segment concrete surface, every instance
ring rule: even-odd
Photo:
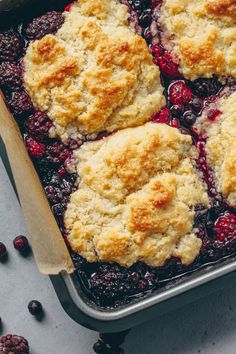
[[[82,327],[75,323],[65,314],[58,301],[49,279],[38,272],[33,257],[23,258],[15,251],[12,245],[13,238],[18,235],[27,233],[20,208],[2,164],[0,160],[0,240],[7,244],[9,252],[9,261],[4,264],[0,263],[0,314],[3,324],[0,334],[13,333],[21,334],[29,340],[31,347],[31,354],[93,354],[92,347],[97,338],[97,334]],[[236,354],[236,286],[231,285],[224,290],[155,320],[133,329],[127,339],[125,346],[125,354]],[[31,299],[37,299],[42,302],[46,315],[40,323],[28,313],[27,304]]]

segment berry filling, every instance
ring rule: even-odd
[[[196,207],[195,227],[197,228],[196,234],[202,241],[201,253],[191,266],[184,266],[177,257],[169,259],[164,266],[157,268],[151,268],[140,262],[129,268],[125,268],[116,264],[96,263],[90,264],[77,254],[70,252],[76,268],[76,272],[86,294],[99,306],[119,306],[158,287],[164,286],[167,282],[176,277],[193,271],[207,263],[217,261],[236,252],[236,210],[229,207],[217,190],[214,173],[208,166],[205,149],[205,140],[197,134],[193,126],[204,109],[207,113],[208,119],[213,122],[221,112],[216,109],[209,108],[210,103],[218,98],[220,92],[227,88],[234,92],[236,88],[235,80],[229,78],[223,85],[215,75],[211,79],[201,78],[191,82],[181,77],[178,67],[178,58],[174,58],[171,53],[164,48],[161,39],[162,31],[158,20],[161,0],[121,0],[129,7],[130,15],[130,21],[135,27],[137,32],[145,38],[153,55],[154,63],[159,66],[167,102],[166,106],[151,118],[154,123],[164,123],[181,130],[182,134],[190,134],[199,153],[196,163],[207,186],[211,205],[208,211],[201,204]],[[59,11],[52,11],[49,6],[49,12],[26,22],[19,26],[20,30],[12,29],[0,32],[0,85],[11,110],[18,122],[24,138],[26,146],[38,172],[53,212],[66,242],[66,233],[63,220],[64,215],[70,196],[76,189],[79,179],[73,168],[73,150],[77,149],[85,140],[95,140],[91,135],[80,141],[69,139],[66,144],[54,138],[50,138],[50,132],[53,125],[47,114],[35,109],[32,102],[23,85],[21,59],[24,49],[24,43],[41,38],[47,34],[54,34],[62,25],[64,21],[64,15]],[[10,350],[15,342],[15,336],[8,336],[8,339],[1,339],[0,344]],[[13,242],[16,249],[28,247],[28,241],[21,237]],[[23,349],[18,353],[27,353],[27,343],[18,336],[17,343]],[[39,311],[40,305],[35,301],[28,309],[34,314]],[[98,354],[104,345],[103,341],[98,341],[95,350]],[[0,257],[6,253],[5,246],[0,243]],[[69,11],[74,2],[69,2],[64,10]],[[105,131],[95,138],[100,139],[108,135]]]
[[[25,32],[26,38],[30,40],[34,40],[39,39],[48,34],[52,34],[56,32],[62,25],[64,21],[64,17],[61,12],[52,11],[47,13],[46,14],[36,18],[30,23],[26,26]]]

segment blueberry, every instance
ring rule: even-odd
[[[42,314],[43,313],[43,309],[42,305],[39,301],[35,300],[32,300],[28,305],[28,309],[30,313],[34,316],[38,316]]]
[[[197,118],[196,113],[195,115],[192,111],[188,111],[184,113],[183,118],[183,123],[188,126],[189,126],[193,125],[196,121]]]
[[[140,273],[136,272],[133,272],[132,274],[131,272],[130,279],[134,284],[137,284],[139,282],[140,278]]]
[[[149,10],[145,10],[147,11],[143,12],[139,18],[140,25],[144,28],[148,27],[151,24],[152,20],[151,12]]]
[[[194,98],[190,103],[190,104],[194,111],[198,113],[199,112],[200,112],[202,108],[202,104],[199,98]]]
[[[0,243],[0,259],[6,256],[7,252],[7,249],[5,245],[1,242]]]
[[[147,29],[146,27],[143,31],[143,36],[148,43],[151,42],[152,38],[152,35],[150,30],[148,26]]]
[[[122,331],[124,332],[110,333],[101,333],[99,334],[100,338],[104,343],[109,345],[109,346],[113,348],[118,347],[124,343],[126,335],[127,335],[129,331]]]
[[[106,345],[106,344],[99,340],[99,341],[96,342],[93,347],[94,352],[98,354],[107,354],[109,353],[108,349],[109,350]]]
[[[19,235],[21,236],[16,237],[13,242],[14,248],[19,251],[21,252],[25,251],[29,248],[29,244],[28,240],[25,236]]]
[[[136,10],[142,10],[142,1],[138,0],[136,0],[133,4],[133,8]]]
[[[172,117],[177,117],[177,118],[181,116],[182,112],[182,105],[180,104],[174,104],[176,105],[172,105],[170,108],[170,111],[172,115]]]
[[[138,288],[143,291],[144,290],[146,290],[148,286],[148,282],[144,279],[141,279],[138,283]]]

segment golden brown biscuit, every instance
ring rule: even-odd
[[[210,77],[214,74],[221,76],[231,76],[236,77],[236,0],[200,0],[196,1],[190,0],[164,0],[161,12],[161,21],[164,31],[163,39],[164,45],[173,53],[173,60],[177,56],[180,61],[180,69],[184,76],[190,79],[195,79],[199,77]]]
[[[124,266],[130,266],[140,259],[151,266],[161,266],[172,256],[178,256],[184,264],[190,264],[199,253],[202,241],[194,235],[193,224],[195,212],[194,208],[198,203],[208,206],[208,198],[203,184],[195,168],[194,163],[196,152],[192,145],[190,136],[181,134],[178,130],[163,124],[148,123],[141,127],[125,129],[99,141],[85,143],[76,153],[78,164],[78,173],[81,180],[78,190],[72,194],[65,216],[65,223],[68,233],[68,239],[73,250],[79,253],[90,262],[98,261],[117,262]]]
[[[201,131],[207,139],[206,146],[207,158],[210,165],[215,172],[218,189],[221,192],[231,205],[236,206],[236,109],[235,111],[236,103],[236,92],[235,92],[229,96],[221,98],[219,102],[213,107],[223,113],[216,117],[215,121],[208,120],[206,112],[204,112],[199,124]]]
[[[83,0],[72,6],[70,12],[65,12],[65,23],[56,35],[48,35],[30,45],[24,58],[25,68],[25,74],[24,78],[26,87],[37,107],[46,112],[55,123],[58,133],[63,140],[77,132],[84,134],[91,133],[96,133],[104,130],[113,131],[130,126],[136,126],[144,123],[165,104],[163,89],[160,84],[159,69],[153,64],[152,57],[143,38],[135,33],[133,29],[128,26],[128,8],[115,0]]]

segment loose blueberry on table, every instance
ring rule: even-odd
[[[76,272],[86,294],[96,303],[101,306],[119,306],[162,286],[176,277],[199,268],[205,264],[217,261],[236,252],[236,209],[230,206],[217,190],[215,183],[215,176],[207,161],[205,147],[206,139],[195,130],[195,125],[204,110],[218,99],[227,89],[231,92],[235,91],[235,81],[231,79],[221,81],[216,75],[209,78],[199,78],[191,81],[184,78],[180,73],[178,63],[174,62],[171,53],[165,47],[161,40],[162,29],[158,19],[161,2],[157,0],[143,1],[123,0],[130,10],[130,22],[135,24],[136,31],[144,37],[154,58],[154,63],[159,66],[167,104],[156,114],[151,118],[154,123],[163,123],[179,129],[183,134],[191,135],[199,154],[197,165],[207,186],[211,207],[207,209],[199,204],[196,208],[195,224],[197,235],[202,241],[202,247],[199,255],[192,264],[187,266],[182,264],[179,258],[171,257],[162,267],[150,267],[140,261],[128,268],[115,264],[103,263],[89,263],[79,255],[71,251],[71,255],[76,268]],[[53,123],[47,114],[35,108],[29,95],[24,87],[23,80],[23,66],[22,59],[30,42],[41,38],[48,34],[54,34],[62,25],[64,21],[63,10],[50,11],[19,26],[0,32],[0,83],[7,102],[21,130],[27,148],[40,177],[53,212],[66,241],[66,232],[64,224],[64,214],[72,193],[76,191],[78,183],[77,173],[69,168],[73,157],[73,153],[85,140],[91,140],[90,136],[84,137],[81,142],[70,138],[65,144],[55,137],[49,137]],[[208,112],[209,120],[214,121],[221,112],[214,109]],[[16,240],[14,244],[16,248],[23,247],[24,239]],[[103,344],[100,340],[96,347],[97,352]],[[1,243],[1,255],[6,251]],[[66,11],[71,10],[68,4]],[[105,134],[97,137],[101,139]]]
[[[36,300],[32,300],[28,305],[28,309],[29,311],[32,315],[37,317],[38,316],[42,314],[43,312],[43,308],[41,303],[40,302]]]
[[[4,243],[0,242],[0,259],[5,257],[7,254],[7,249]]]

